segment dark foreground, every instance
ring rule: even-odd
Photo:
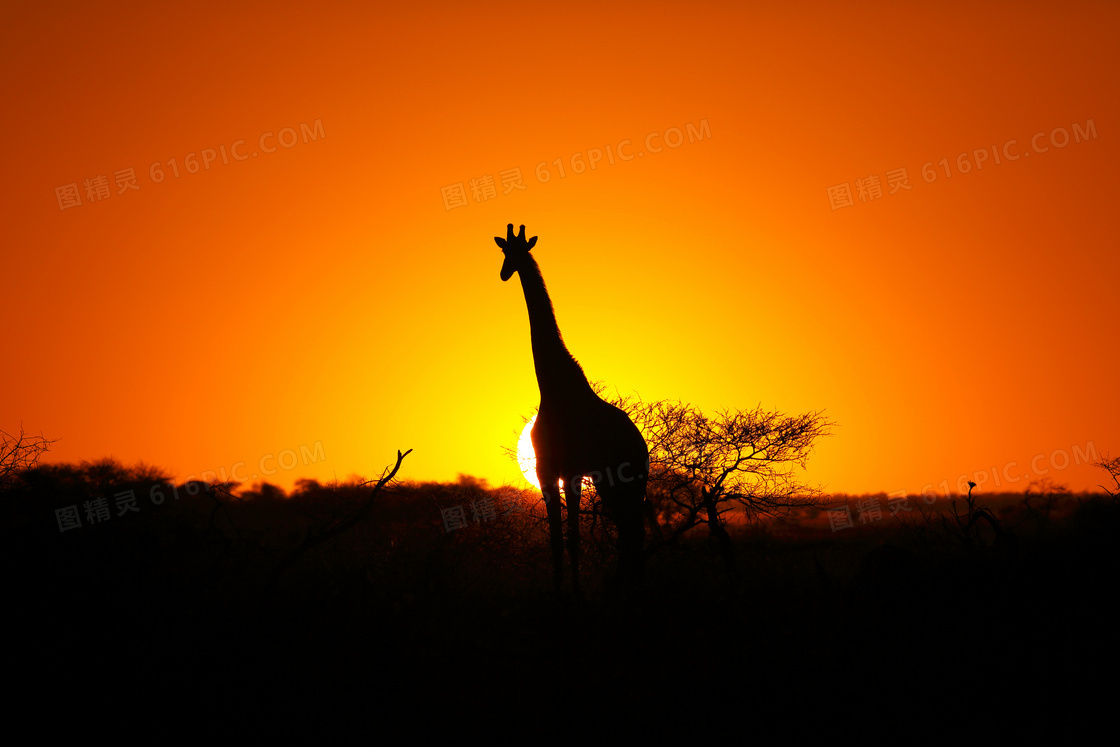
[[[1113,606],[1117,585],[1117,506],[1107,497],[1058,496],[1048,513],[1003,511],[1004,540],[982,530],[966,537],[935,521],[902,526],[893,521],[835,532],[774,527],[736,533],[734,576],[704,535],[663,548],[650,558],[645,587],[627,596],[604,589],[612,560],[609,542],[588,541],[584,602],[552,595],[544,532],[527,511],[446,532],[439,507],[487,496],[486,487],[467,481],[455,486],[410,486],[385,497],[365,522],[299,556],[279,575],[277,566],[315,528],[346,514],[363,496],[359,487],[321,491],[306,504],[266,493],[241,502],[199,491],[153,505],[145,475],[111,470],[101,482],[49,472],[3,496],[11,678],[63,707],[115,710],[127,702],[130,713],[233,703],[297,709],[358,706],[367,719],[468,719],[475,724],[514,713],[543,715],[567,708],[651,717],[774,719],[786,714],[840,724],[892,711],[921,716],[976,709],[1029,716],[1038,708],[1091,706],[1101,692],[1095,681],[1114,678]],[[55,509],[107,494],[111,518],[60,532]],[[138,510],[118,516],[113,496],[131,488],[139,495]]]

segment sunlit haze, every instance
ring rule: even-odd
[[[6,3],[0,12],[5,176],[3,293],[8,314],[0,379],[0,430],[57,437],[47,461],[115,459],[159,465],[181,479],[210,473],[290,487],[299,478],[377,477],[400,449],[413,448],[400,478],[449,481],[462,472],[500,484],[526,485],[510,454],[539,400],[521,286],[498,278],[503,256],[493,240],[509,223],[526,224],[566,343],[591,380],[618,394],[688,401],[704,409],[766,407],[791,413],[824,410],[837,427],[814,447],[807,478],[832,492],[957,490],[963,476],[987,490],[1021,490],[1042,477],[1081,491],[1101,481],[1089,460],[1120,451],[1116,330],[1120,143],[1120,6],[1113,3],[803,5],[576,3],[540,7],[511,3],[422,7],[356,4],[207,6]]]

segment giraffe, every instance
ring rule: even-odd
[[[547,507],[555,589],[559,593],[563,588],[564,534],[558,488],[562,479],[568,514],[567,546],[572,570],[572,593],[579,597],[579,512],[582,479],[589,476],[598,491],[604,511],[618,529],[619,581],[628,588],[640,581],[642,575],[644,535],[644,507],[649,458],[648,448],[639,429],[622,410],[602,400],[591,387],[582,369],[564,344],[540,269],[530,252],[538,238],[525,239],[525,225],[515,236],[512,223],[508,225],[506,238],[494,237],[505,256],[499,277],[506,282],[515,272],[519,274],[528,310],[535,370],[541,397],[537,418],[531,431],[538,479]],[[625,339],[637,339],[637,333],[621,336]]]

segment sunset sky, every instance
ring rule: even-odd
[[[211,469],[290,486],[297,478],[376,477],[400,449],[413,448],[400,477],[445,480],[466,472],[500,484],[524,484],[505,453],[539,400],[521,285],[498,279],[503,256],[493,240],[510,222],[527,226],[566,342],[591,379],[645,399],[683,399],[707,410],[761,405],[791,413],[823,409],[838,426],[812,453],[807,478],[833,492],[918,491],[996,468],[1003,488],[1021,490],[1039,476],[1085,490],[1104,476],[1078,456],[1120,455],[1116,281],[1120,267],[1120,5],[1113,3],[902,4],[591,3],[289,4],[124,4],[7,2],[0,6],[4,165],[2,290],[7,320],[0,377],[0,430],[57,437],[49,461],[115,459],[159,465],[182,479]]]

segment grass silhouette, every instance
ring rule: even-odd
[[[642,595],[621,606],[601,586],[617,550],[605,539],[585,543],[585,605],[565,605],[550,594],[551,561],[540,494],[503,488],[464,475],[453,483],[384,482],[378,494],[369,483],[301,483],[289,494],[271,486],[231,493],[227,486],[171,485],[159,470],[141,465],[129,469],[109,460],[91,464],[35,466],[2,493],[4,545],[12,569],[8,597],[19,620],[28,673],[94,686],[111,671],[122,671],[177,692],[235,683],[240,698],[292,698],[301,702],[372,697],[387,711],[432,708],[433,693],[455,694],[440,709],[502,703],[503,708],[532,708],[585,682],[612,683],[605,704],[703,706],[718,702],[806,704],[791,695],[811,681],[814,693],[879,692],[887,680],[944,693],[960,686],[961,672],[983,672],[1008,693],[1046,686],[1036,664],[1041,657],[1050,669],[1073,665],[1058,652],[1076,640],[1085,621],[1103,618],[1116,566],[1117,505],[1105,494],[1075,496],[1059,490],[967,500],[965,514],[944,503],[903,516],[832,533],[819,512],[781,521],[728,525],[740,584],[726,585],[723,554],[698,532],[652,554]],[[61,532],[54,511],[109,495],[110,519]],[[443,510],[472,504],[466,525],[448,531]],[[141,510],[118,515],[113,496],[132,490]],[[309,545],[306,539],[351,518],[350,529]],[[147,499],[156,489],[165,496],[159,505]],[[999,533],[1017,538],[1013,553]]]

